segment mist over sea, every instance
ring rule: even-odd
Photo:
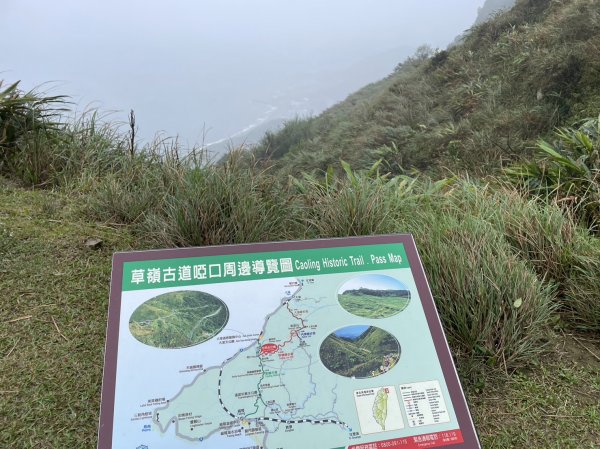
[[[162,137],[177,136],[182,147],[215,143],[210,149],[220,153],[230,144],[255,143],[269,129],[276,129],[284,120],[318,114],[365,85],[383,78],[422,44],[443,48],[473,23],[482,0],[458,0],[451,2],[405,0],[401,2],[349,0],[286,2],[278,0],[210,0],[199,2],[184,0],[172,5],[142,0],[90,2],[62,0],[60,6],[39,0],[4,0],[0,17],[0,27],[7,36],[19,36],[3,48],[0,77],[8,82],[19,80],[24,91],[41,85],[40,90],[69,95],[77,111],[96,108],[114,122],[126,123],[130,109],[135,110],[139,145],[150,141],[158,132]],[[23,33],[23,23],[29,31]]]

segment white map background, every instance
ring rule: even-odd
[[[190,365],[201,364],[205,367],[215,366],[249,344],[244,342],[220,345],[216,337],[200,345],[182,349],[159,349],[144,345],[134,338],[129,331],[129,318],[136,308],[144,302],[158,295],[181,289],[181,287],[123,292],[121,308],[114,423],[113,434],[113,446],[125,449],[134,449],[143,444],[149,447],[178,449],[198,447],[198,443],[189,442],[175,437],[173,426],[164,435],[157,432],[141,432],[144,424],[151,424],[151,420],[130,421],[135,414],[146,411],[153,411],[154,407],[139,407],[150,399],[162,397],[169,399],[177,394],[183,385],[191,383],[199,372],[178,373]],[[215,284],[198,287],[186,287],[185,290],[199,290],[215,295],[227,304],[230,314],[229,322],[219,335],[233,335],[235,330],[242,334],[259,333],[264,323],[264,317],[277,308],[289,288],[284,288],[295,278],[265,280],[260,282],[260,301],[256,301],[256,283],[251,281],[226,284]],[[229,438],[214,436],[211,440],[211,446],[225,449],[242,447],[241,439],[234,442]],[[250,316],[263,317],[263,320],[250,320]],[[248,445],[254,444],[249,438]]]
[[[405,284],[412,294],[411,302],[406,310],[393,317],[382,320],[359,318],[343,310],[337,301],[337,291],[343,284],[362,273],[348,273],[314,276],[315,284],[309,288],[305,286],[301,294],[326,298],[329,304],[311,319],[312,324],[318,324],[317,334],[311,342],[313,354],[317,355],[320,342],[331,332],[347,325],[364,324],[380,326],[394,333],[401,345],[402,352],[399,363],[388,373],[374,378],[355,380],[335,375],[327,370],[318,359],[314,359],[314,377],[321,390],[335,388],[337,400],[336,414],[356,431],[360,430],[352,392],[358,388],[372,388],[433,379],[440,380],[443,395],[449,407],[450,422],[416,429],[405,429],[364,436],[357,440],[351,440],[344,426],[301,424],[290,435],[277,432],[269,437],[268,447],[303,447],[306,437],[314,437],[328,447],[333,447],[456,429],[456,420],[413,278],[409,269],[378,270],[377,273],[393,276]],[[199,372],[178,373],[189,365],[202,364],[205,369],[219,364],[253,343],[247,341],[236,344],[218,344],[217,336],[205,343],[189,348],[173,350],[158,349],[141,344],[129,332],[128,320],[135,308],[153,297],[182,288],[170,288],[124,292],[122,299],[113,438],[113,447],[121,449],[136,448],[143,444],[150,449],[188,449],[192,447],[206,449],[237,449],[256,445],[256,441],[246,437],[228,438],[215,434],[202,442],[185,440],[176,436],[173,425],[163,434],[153,425],[151,419],[132,421],[134,414],[142,412],[152,412],[163,405],[140,407],[153,398],[172,399],[199,376]],[[278,309],[282,300],[295,292],[295,287],[288,286],[297,278],[280,279],[205,285],[201,287],[185,287],[186,290],[200,290],[214,295],[226,303],[230,312],[230,320],[220,335],[232,335],[234,330],[242,334],[259,334],[265,323],[265,317]],[[144,425],[150,425],[150,431],[142,432]],[[286,337],[290,330],[286,328],[281,331]],[[324,404],[324,413],[332,404]],[[237,405],[228,403],[229,408]]]

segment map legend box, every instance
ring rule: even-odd
[[[408,421],[409,427],[418,427],[449,422],[450,418],[448,412],[441,390],[440,385],[438,381],[423,382],[400,385],[401,394]]]
[[[397,430],[404,429],[404,424],[396,391],[393,386],[384,386],[380,387],[363,389],[354,391],[354,399],[359,419],[360,426],[362,434],[369,434]]]

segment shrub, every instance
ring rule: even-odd
[[[522,187],[528,192],[547,201],[554,201],[563,207],[572,211],[596,232],[600,232],[600,120],[596,119],[585,120],[580,126],[573,128],[569,127],[556,130],[557,140],[552,144],[544,140],[538,141],[538,148],[542,157],[535,161],[519,164],[505,170],[509,178]]]
[[[26,182],[38,182],[43,174],[44,167],[47,163],[44,157],[44,148],[60,129],[59,115],[64,111],[65,96],[43,96],[33,91],[25,93],[18,88],[19,82],[14,83],[3,89],[3,83],[0,79],[0,173],[15,175],[24,175]],[[30,141],[36,145],[32,148],[35,154],[27,154],[27,145]]]
[[[382,177],[371,178],[368,174],[356,174],[346,165],[346,178],[335,177],[331,168],[323,180],[319,180],[315,177],[305,176],[304,181],[295,183],[302,191],[306,209],[303,221],[317,235],[321,237],[335,237],[382,234],[394,231],[395,197],[396,179],[391,182]]]
[[[491,202],[481,205],[472,212],[459,201],[459,196],[445,188],[452,181],[448,180],[432,183],[401,177],[389,179],[374,172],[353,172],[346,166],[346,178],[335,178],[331,170],[321,181],[311,176],[297,183],[306,201],[306,221],[318,236],[336,237],[394,232],[411,232],[415,236],[450,343],[455,353],[470,367],[481,367],[481,361],[510,371],[525,365],[535,356],[541,352],[552,314],[557,308],[554,284],[541,282],[526,257],[520,257],[506,238],[500,227],[479,216],[485,210],[492,210]],[[478,187],[471,184],[471,188],[477,191]]]
[[[202,168],[193,168],[183,172],[180,179],[174,184],[173,191],[167,194],[160,208],[155,213],[149,214],[143,224],[143,232],[155,241],[168,245],[187,246],[226,244],[288,239],[298,233],[296,226],[293,199],[288,196],[285,188],[265,172],[258,171],[255,166],[246,166],[239,163],[239,159],[235,154],[229,156],[224,164]]]
[[[482,360],[489,365],[502,367],[507,372],[529,363],[531,359],[542,351],[548,324],[555,306],[552,286],[544,286],[525,262],[516,257],[500,232],[487,222],[472,216],[457,217],[447,210],[432,208],[428,210],[415,210],[408,226],[415,234],[436,302],[449,339],[457,355],[477,365],[477,360]]]
[[[580,236],[577,242],[576,249],[573,259],[573,267],[564,292],[564,305],[568,312],[566,316],[579,328],[583,330],[600,331],[600,240],[586,236]]]

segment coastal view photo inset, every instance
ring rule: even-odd
[[[325,367],[334,373],[345,377],[356,378],[367,378],[376,377],[390,371],[399,361],[401,349],[398,340],[391,334],[377,327],[365,325],[354,325],[339,329],[326,337],[320,348],[320,358]]]
[[[142,303],[134,312],[130,318],[129,323],[130,332],[140,342],[153,347],[167,349],[177,349],[196,345],[211,339],[223,329],[229,318],[229,310],[225,303],[218,298],[205,292],[195,291],[179,291],[162,294]]]
[[[338,292],[338,301],[343,308],[350,313],[357,316],[367,318],[386,318],[397,314],[404,310],[409,304],[411,296],[410,292],[406,286],[398,280],[390,276],[375,274],[369,274],[356,277],[348,281],[341,286]]]

